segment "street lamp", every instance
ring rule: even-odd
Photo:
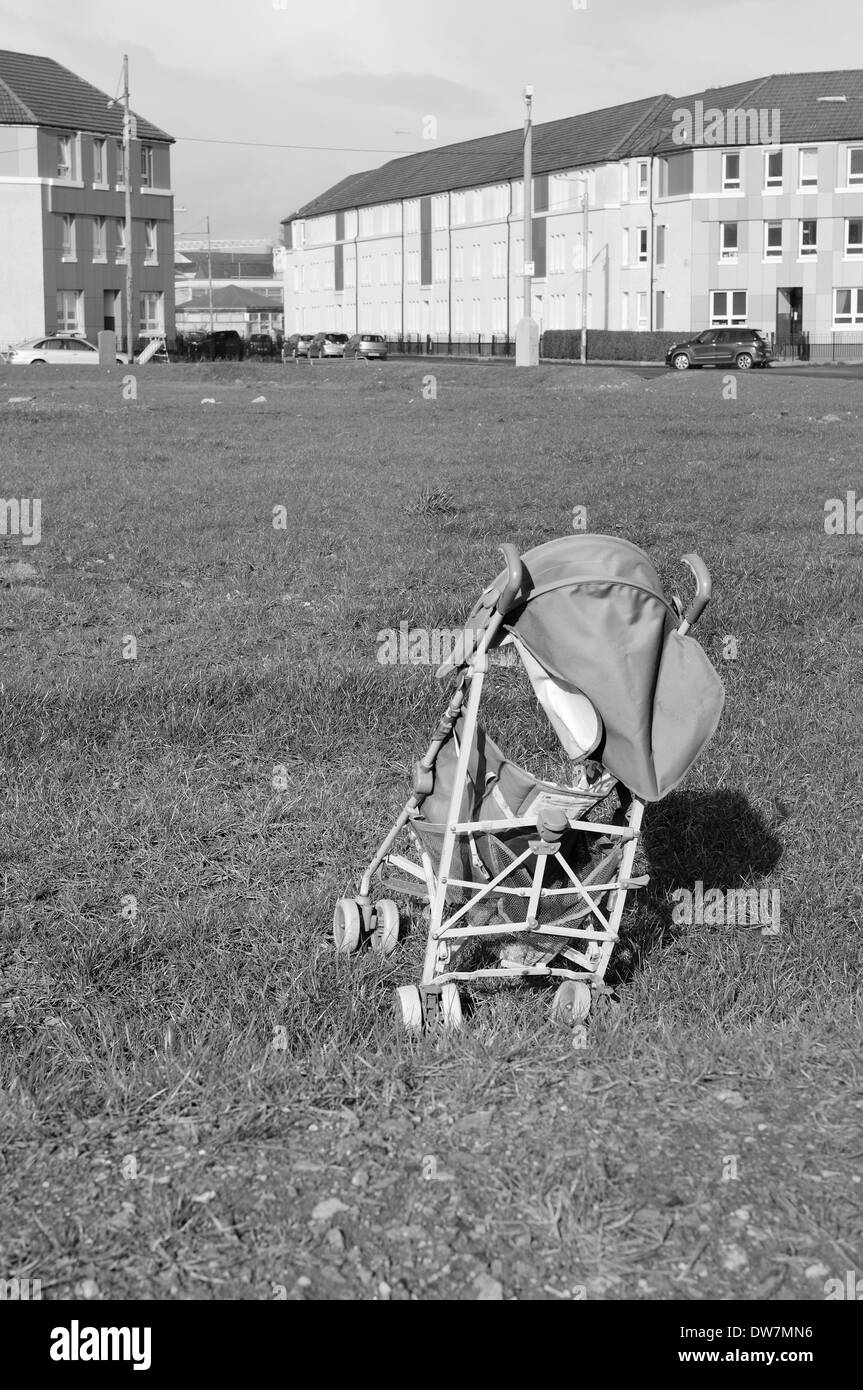
[[[531,315],[531,294],[534,269],[532,258],[532,111],[533,86],[526,85],[523,93],[525,104],[523,179],[524,199],[524,224],[523,243],[524,249],[523,314],[516,327],[516,366],[537,366],[539,361],[539,336],[538,327]]]

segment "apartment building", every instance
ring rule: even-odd
[[[542,329],[586,327],[687,332],[711,326],[744,324],[784,336],[863,332],[863,70],[774,76],[676,98],[668,94],[534,126],[532,195],[532,312]],[[516,130],[393,160],[379,169],[348,177],[284,219],[285,332],[322,329],[439,338],[511,337],[522,312],[523,232],[522,130]]]
[[[131,149],[132,246],[126,244],[122,105],[49,58],[0,50],[0,337],[0,347],[59,330],[80,333],[94,341],[98,331],[109,327],[125,338],[125,287],[127,256],[132,255],[133,277],[132,329],[135,337],[173,336],[173,204],[170,169],[171,137],[139,115],[133,118]]]

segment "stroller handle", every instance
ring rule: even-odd
[[[508,571],[505,585],[496,603],[497,611],[503,616],[508,611],[523,583],[523,565],[517,547],[511,543],[505,543],[500,546],[500,552],[504,557]]]
[[[708,568],[702,559],[695,552],[682,556],[682,561],[689,567],[695,577],[696,585],[696,594],[685,613],[684,620],[681,630],[685,632],[697,622],[710,600],[712,589],[712,580]]]

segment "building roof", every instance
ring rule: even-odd
[[[299,210],[296,216],[313,216],[355,207],[518,178],[522,174],[524,134],[522,128],[425,151],[393,160],[378,169],[347,177]],[[664,95],[538,125],[533,128],[533,170],[536,175],[558,169],[587,166],[619,157],[656,111],[663,109],[670,98]]]
[[[212,252],[212,274],[214,279],[237,279],[241,278],[264,279],[274,278],[272,249],[266,253],[256,252]],[[175,265],[183,268],[183,273],[190,279],[207,279],[209,275],[207,251],[195,249],[178,249],[175,243]]]
[[[0,50],[0,125],[32,125],[68,128],[121,137],[123,133],[123,108],[119,102],[109,108],[110,96],[48,57]],[[171,136],[136,113],[138,138],[173,142]]]
[[[767,127],[776,143],[793,144],[863,138],[863,70],[781,74],[720,88],[711,88],[685,97],[672,99],[655,121],[653,153],[679,152],[681,146],[670,138],[675,111],[686,110],[694,114],[696,102],[702,102],[705,114],[711,107],[725,113],[731,108],[763,111],[768,118]],[[713,143],[737,146],[734,130],[726,122],[725,139]]]
[[[213,289],[212,302],[214,310],[235,309],[268,310],[272,312],[279,312],[280,308],[278,301],[266,297],[251,290],[232,284],[227,286]],[[189,299],[177,304],[175,312],[178,315],[185,311],[197,311],[209,309],[210,301],[208,294],[195,294]]]
[[[578,168],[640,155],[680,152],[681,145],[672,139],[675,112],[684,107],[695,113],[695,102],[727,112],[730,107],[778,112],[782,143],[863,138],[863,70],[786,74],[761,77],[676,98],[665,94],[533,126],[533,174]],[[289,216],[285,221],[375,204],[521,178],[523,130],[519,129],[397,158],[372,171],[351,174]],[[818,100],[844,96],[846,100]]]

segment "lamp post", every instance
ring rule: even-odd
[[[524,89],[525,106],[523,179],[524,197],[524,226],[523,313],[516,327],[516,366],[537,366],[539,361],[539,334],[537,325],[531,315],[531,295],[534,270],[532,255],[532,111],[533,86],[527,85]]]
[[[214,335],[213,293],[212,272],[211,238],[210,231],[210,218],[207,214],[206,221],[208,268],[208,295],[211,361],[214,360],[214,352],[215,348]]]

